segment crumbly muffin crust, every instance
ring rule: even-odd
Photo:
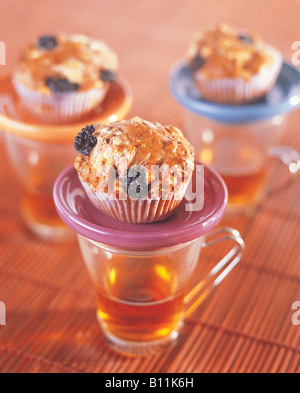
[[[104,42],[91,39],[83,35],[69,35],[64,33],[60,33],[55,36],[44,36],[39,38],[36,42],[29,45],[22,55],[15,73],[16,79],[27,87],[47,95],[51,95],[55,90],[61,87],[66,89],[82,91],[94,88],[102,88],[118,69],[118,59],[116,53],[111,50]]]
[[[195,34],[192,39],[187,51],[186,58],[190,65],[191,71],[201,73],[201,76],[207,79],[224,78],[241,78],[245,80],[250,80],[252,76],[258,74],[263,68],[268,67],[274,62],[271,48],[263,41],[257,33],[246,33],[225,23],[220,23],[215,26],[204,30]]]
[[[178,128],[171,126],[163,126],[158,123],[152,123],[144,120],[138,117],[132,119],[116,122],[109,125],[93,124],[95,130],[92,135],[98,140],[96,144],[89,155],[78,155],[75,163],[75,167],[82,181],[86,182],[94,191],[101,189],[101,192],[109,192],[107,188],[102,188],[107,182],[112,170],[116,171],[117,176],[114,186],[114,190],[118,193],[126,191],[126,186],[122,180],[131,168],[137,168],[142,167],[146,169],[147,173],[147,184],[151,184],[151,196],[160,194],[162,189],[161,175],[152,170],[155,165],[161,169],[173,168],[170,173],[170,184],[172,192],[176,191],[176,187],[185,182],[190,180],[194,167],[194,150],[190,143],[186,140],[182,133]]]

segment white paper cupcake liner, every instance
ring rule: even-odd
[[[244,80],[241,78],[222,78],[209,80],[203,77],[200,72],[194,74],[194,79],[197,86],[203,97],[208,100],[214,102],[226,104],[239,104],[248,103],[257,99],[265,95],[274,85],[277,79],[282,66],[282,55],[276,50],[268,46],[268,52],[273,56],[274,60],[273,64],[271,66],[264,69],[258,74],[253,76],[249,81]]]
[[[100,89],[91,89],[87,91],[80,92],[60,93],[46,96],[39,92],[32,90],[20,83],[17,79],[13,79],[14,87],[22,101],[23,105],[37,118],[45,123],[56,124],[60,124],[71,123],[81,119],[95,109],[103,100],[108,89],[108,85]]]
[[[182,201],[186,192],[189,183],[184,183],[178,192],[173,194],[170,199],[166,200],[162,198],[155,200],[151,199],[141,200],[133,200],[128,197],[127,200],[110,199],[107,195],[98,191],[93,191],[86,182],[81,181],[82,184],[92,204],[101,212],[119,221],[126,222],[132,224],[143,224],[156,222],[165,220],[171,216]]]

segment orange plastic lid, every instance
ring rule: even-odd
[[[11,77],[8,76],[0,80],[0,130],[11,133],[26,138],[39,141],[53,143],[65,143],[72,142],[81,129],[88,124],[99,123],[106,124],[123,119],[127,116],[132,104],[132,94],[131,89],[128,83],[125,79],[119,77],[115,83],[112,83],[104,100],[101,105],[91,114],[79,122],[72,124],[66,124],[62,125],[42,123],[31,114],[28,111],[23,105],[15,91],[11,81]]]

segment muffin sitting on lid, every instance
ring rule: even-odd
[[[224,23],[221,23],[214,27],[205,29],[194,35],[188,49],[186,56],[192,76],[200,92],[205,99],[215,102],[227,104],[239,104],[248,103],[263,96],[272,88],[276,81],[282,65],[282,55],[275,49],[263,41],[258,34],[251,34]]]
[[[16,90],[28,109],[41,120],[47,123],[66,123],[78,120],[87,115],[101,103],[105,96],[111,82],[115,80],[118,64],[117,55],[103,42],[91,39],[83,35],[69,35],[63,33],[56,35],[42,36],[34,43],[29,45],[22,55],[14,74],[13,81]]]
[[[194,151],[192,146],[184,137],[180,130],[171,126],[163,126],[158,123],[151,123],[140,118],[136,117],[130,120],[116,122],[109,125],[103,125],[97,124],[88,126],[75,138],[75,147],[80,153],[75,162],[75,167],[85,190],[94,206],[104,213],[120,221],[136,224],[141,223],[149,223],[167,219],[179,205],[184,196],[194,170]]]

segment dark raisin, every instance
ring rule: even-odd
[[[40,37],[37,43],[37,45],[39,49],[48,50],[53,50],[58,44],[57,38],[55,36],[51,35],[46,35],[41,37]]]
[[[90,133],[91,134],[93,134],[94,133],[96,129],[95,129],[94,125],[87,125],[83,130],[82,128],[82,132],[84,130]]]
[[[75,149],[81,154],[84,155],[89,156],[93,149],[97,143],[97,139],[96,137],[92,135],[95,131],[95,127],[92,125],[88,125],[84,128],[83,128],[81,132],[76,136],[74,144]]]
[[[53,93],[66,93],[73,92],[79,90],[80,86],[79,84],[75,83],[71,83],[68,79],[64,78],[60,78],[58,77],[56,78],[48,77],[45,82],[46,84]]]
[[[126,189],[127,193],[133,200],[142,199],[148,196],[148,180],[147,171],[144,167],[140,166],[134,166],[136,167],[131,167],[127,172],[126,185]]]
[[[102,69],[100,72],[100,79],[105,82],[111,82],[115,81],[116,77],[116,73],[113,71],[105,69]]]
[[[244,44],[249,45],[253,44],[254,42],[252,37],[248,35],[242,34],[241,34],[238,36],[239,38]]]
[[[198,70],[204,66],[206,62],[206,59],[204,58],[199,54],[197,54],[193,59],[190,64],[189,66],[191,70],[192,71],[196,71]]]

